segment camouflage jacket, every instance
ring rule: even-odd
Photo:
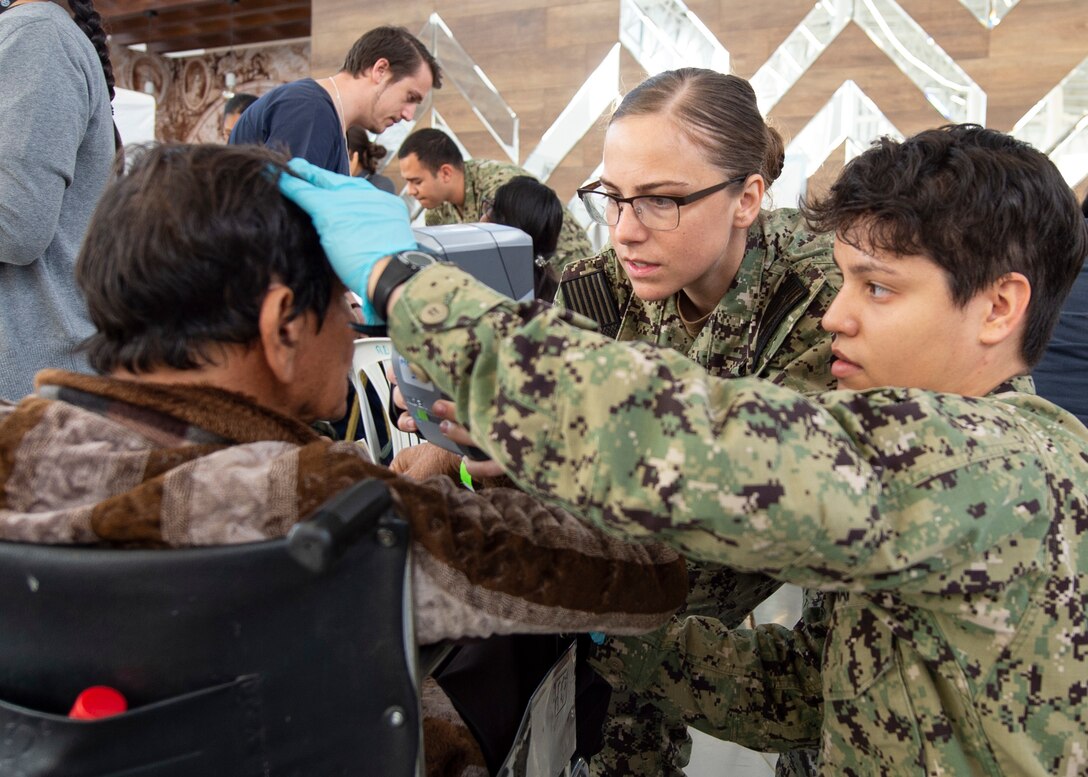
[[[427,226],[477,222],[483,218],[498,188],[513,178],[519,176],[533,176],[527,171],[513,164],[492,160],[466,160],[464,164],[465,198],[461,210],[448,202],[426,211],[425,222]],[[565,207],[563,221],[555,253],[548,260],[558,274],[567,263],[591,255],[593,251],[584,231]]]
[[[454,398],[482,448],[507,468],[522,489],[547,497],[608,530],[629,538],[664,540],[687,556],[767,574],[797,585],[836,592],[822,668],[821,769],[829,774],[1072,774],[1088,772],[1088,662],[1085,658],[1088,576],[1088,430],[1054,405],[1006,386],[981,399],[890,387],[866,392],[831,391],[808,398],[759,378],[717,379],[682,355],[642,343],[620,344],[569,323],[587,323],[567,310],[507,301],[453,267],[435,265],[409,280],[392,314],[391,333],[397,348]],[[745,683],[789,694],[796,674],[787,662],[730,667],[722,679],[697,642],[685,665],[708,697]],[[659,683],[670,668],[654,656],[644,670]],[[665,635],[662,650],[674,653],[682,646]]]
[[[832,237],[809,231],[796,210],[785,209],[764,213],[749,230],[745,253],[735,279],[706,324],[693,339],[685,329],[678,312],[676,294],[664,301],[646,301],[637,297],[613,250],[567,265],[555,303],[595,319],[604,332],[620,340],[638,340],[672,348],[697,362],[711,375],[726,377],[757,375],[800,391],[815,391],[832,388],[830,338],[819,323],[841,285],[841,276],[832,258]]]

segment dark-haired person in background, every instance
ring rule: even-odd
[[[395,187],[392,180],[377,172],[378,165],[387,153],[387,149],[371,140],[367,130],[358,126],[348,128],[346,138],[349,157],[349,174],[354,177],[361,177],[367,180],[377,188],[391,194],[395,193]]]
[[[425,218],[427,226],[479,222],[484,219],[499,187],[516,176],[531,176],[526,170],[508,162],[475,159],[465,160],[456,143],[445,133],[438,129],[426,128],[415,131],[405,139],[398,151],[399,170],[410,195],[416,198],[427,211]],[[592,248],[582,228],[565,208],[563,222],[557,247],[550,262],[558,274],[568,262],[593,254]]]
[[[1074,414],[1084,424],[1088,427],[1088,262],[1082,269],[1067,298],[1043,357],[1032,373],[1038,393]],[[1082,204],[1082,212],[1088,220],[1088,195]]]
[[[245,93],[240,93],[233,96],[225,102],[221,124],[221,136],[224,142],[229,142],[232,131],[243,113],[247,108],[259,99],[256,95]]]
[[[554,190],[530,176],[516,176],[497,189],[483,220],[488,222],[515,227],[526,233],[532,240],[534,256],[534,294],[538,300],[552,301],[558,285],[558,275],[549,263],[556,250],[563,223],[564,209]]]
[[[72,274],[76,256],[96,203],[109,178],[120,143],[111,114],[114,81],[105,32],[91,0],[69,0],[72,16],[57,4],[43,0],[20,0],[0,9],[0,211],[0,396],[15,400],[33,391],[33,374],[48,365],[86,372],[86,360],[73,349],[94,330]]]
[[[410,120],[431,89],[441,87],[441,71],[434,57],[417,38],[402,27],[382,26],[369,31],[355,42],[346,56],[342,69],[334,75],[316,80],[308,78],[279,86],[264,95],[243,114],[230,137],[231,144],[260,144],[287,149],[292,156],[301,157],[325,169],[347,175],[350,167],[345,132],[356,125],[378,134],[401,120]]]

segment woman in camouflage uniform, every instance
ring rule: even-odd
[[[717,377],[756,375],[800,391],[832,389],[830,338],[818,325],[841,283],[831,255],[831,236],[813,233],[795,209],[761,210],[764,193],[782,171],[784,151],[781,135],[762,120],[751,85],[740,77],[688,67],[650,77],[628,94],[612,117],[605,136],[601,179],[578,191],[593,220],[608,226],[611,246],[597,256],[567,265],[556,302],[594,319],[605,333],[620,340],[640,340],[674,348]],[[666,720],[652,704],[619,689],[612,696],[604,750],[593,760],[594,775],[681,775],[691,746],[684,724]],[[691,591],[685,613],[715,616],[728,627],[736,626],[780,584],[762,576],[691,563]]]
[[[596,256],[567,264],[555,303],[594,319],[605,333],[620,340],[638,340],[671,347],[699,363],[710,374],[721,377],[755,375],[801,392],[832,389],[830,338],[819,325],[842,282],[831,255],[832,236],[813,232],[795,209],[762,210],[764,193],[782,171],[785,152],[780,134],[763,121],[748,81],[707,69],[687,68],[654,75],[629,92],[610,120],[605,138],[601,179],[578,191],[592,219],[608,226],[611,246]],[[613,691],[603,749],[591,762],[594,777],[682,777],[691,746],[684,723],[668,720],[649,702],[619,689]],[[768,577],[689,563],[691,589],[684,613],[716,617],[727,627],[739,626],[752,609],[780,586]],[[423,446],[394,461],[393,470],[417,475],[456,470],[457,462],[433,446]],[[815,647],[822,639],[820,600],[810,596],[796,638]],[[493,462],[465,462],[473,476],[493,476],[502,472]],[[805,772],[800,754],[780,761],[779,771]],[[413,432],[415,423],[404,413],[400,428]],[[610,648],[607,642],[598,652],[602,661]]]

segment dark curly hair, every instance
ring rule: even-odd
[[[1030,367],[1040,359],[1066,297],[1088,252],[1088,231],[1073,193],[1053,163],[1042,152],[1004,133],[965,123],[924,131],[902,142],[885,136],[846,166],[826,197],[803,203],[802,211],[816,230],[829,231],[852,246],[895,255],[924,255],[945,271],[953,301],[965,306],[975,295],[1009,272],[1021,272],[1032,286],[1021,356]]]

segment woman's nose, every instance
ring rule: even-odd
[[[617,223],[611,229],[613,241],[623,243],[638,242],[645,239],[647,229],[638,218],[633,207],[629,203],[617,204],[619,211]]]

